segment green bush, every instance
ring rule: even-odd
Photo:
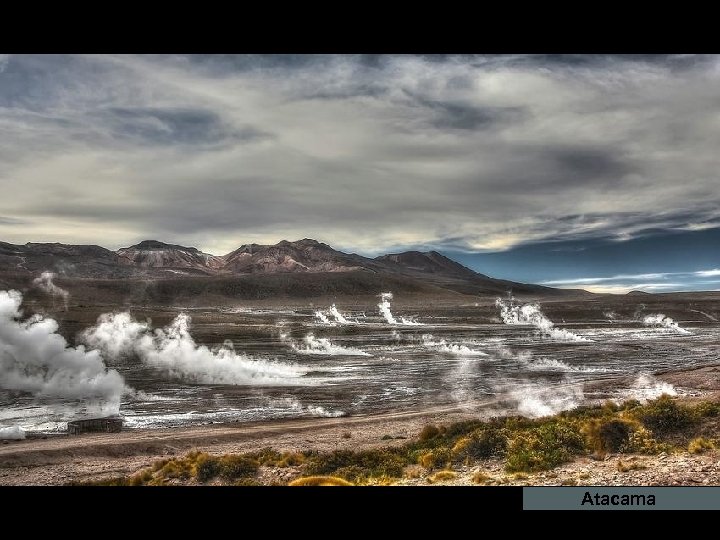
[[[159,480],[168,479],[178,479],[185,480],[191,478],[194,474],[194,457],[190,458],[178,458],[169,460],[161,467],[157,473],[157,477]]]
[[[614,418],[603,418],[588,421],[584,426],[588,446],[592,449],[599,452],[619,452],[627,443],[636,426],[630,422],[625,420]]]
[[[631,399],[622,403],[619,409],[625,411],[637,408],[642,406],[641,402],[639,400],[635,399]]]
[[[264,448],[258,451],[246,454],[245,456],[255,460],[262,466],[271,467],[277,467],[281,468],[300,465],[305,461],[305,455],[297,452],[287,452],[281,453],[270,448]]]
[[[419,435],[419,439],[421,442],[428,441],[435,438],[439,436],[441,432],[439,428],[434,425],[430,424],[425,426],[424,426]]]
[[[720,402],[703,401],[694,407],[693,411],[697,417],[701,418],[705,418],[716,417],[720,415]]]
[[[304,473],[310,475],[336,475],[356,482],[368,478],[393,477],[397,478],[402,477],[403,469],[408,463],[407,459],[402,455],[401,450],[390,448],[381,448],[356,452],[348,450],[338,450],[325,454],[316,454],[307,458],[304,467]]]
[[[478,420],[470,420],[453,423],[447,427],[443,434],[447,439],[452,439],[466,435],[481,427],[489,428],[500,427],[503,423],[502,419],[493,418],[489,421],[485,422]]]
[[[199,457],[196,463],[196,476],[199,482],[204,483],[210,480],[220,474],[221,468],[220,461],[217,457],[206,455]]]
[[[227,479],[233,480],[238,478],[254,476],[259,468],[259,464],[257,460],[241,455],[223,455],[219,461],[219,469],[220,475]]]
[[[664,395],[642,406],[633,409],[632,414],[640,420],[644,426],[651,430],[655,435],[664,435],[679,431],[691,425],[695,424],[698,420],[691,410],[686,407],[679,405],[669,396],[664,394]]]
[[[448,467],[452,459],[452,452],[449,448],[443,447],[440,447],[421,453],[417,457],[417,463],[429,470]]]
[[[457,459],[469,459],[473,460],[482,459],[486,459],[495,456],[501,456],[506,452],[508,441],[508,434],[506,429],[489,429],[479,428],[468,435],[459,439],[456,443],[452,450],[453,456]]]
[[[508,445],[506,468],[507,472],[533,472],[550,469],[570,460],[572,456],[581,453],[584,447],[583,438],[575,425],[568,423],[558,423],[545,424],[538,427],[517,433]]]
[[[620,448],[620,452],[627,453],[636,453],[652,455],[664,452],[670,452],[671,448],[668,444],[659,443],[656,439],[652,437],[652,433],[644,427],[641,426],[633,431],[630,435],[627,442]]]
[[[700,454],[710,450],[714,449],[714,445],[712,441],[702,437],[698,437],[690,441],[688,445],[688,451],[693,454]]]

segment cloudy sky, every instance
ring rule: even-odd
[[[210,253],[224,254],[247,242],[274,243],[282,239],[316,238],[337,248],[369,255],[415,248],[438,249],[485,273],[505,278],[618,292],[636,288],[652,291],[720,288],[720,56],[668,56],[21,56],[0,54],[0,240],[15,243],[42,241],[98,244],[114,249],[148,238],[195,246]]]

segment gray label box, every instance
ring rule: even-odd
[[[523,510],[720,510],[720,487],[624,487],[523,487]]]

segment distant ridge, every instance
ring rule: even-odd
[[[628,296],[652,296],[652,293],[640,290],[632,290],[625,294]]]
[[[44,271],[52,271],[62,278],[97,279],[138,279],[223,278],[255,276],[266,284],[270,295],[279,287],[287,294],[301,293],[309,287],[314,291],[321,291],[333,283],[332,290],[348,288],[350,294],[358,294],[393,284],[410,290],[467,294],[504,294],[510,291],[517,294],[542,295],[562,295],[584,293],[580,290],[566,290],[493,278],[476,272],[437,252],[409,251],[378,256],[374,259],[342,252],[315,240],[307,238],[291,242],[284,240],[274,245],[246,244],[223,256],[204,253],[196,248],[150,240],[114,251],[99,246],[69,245],[54,243],[32,243],[17,245],[0,242],[0,274],[36,275]]]

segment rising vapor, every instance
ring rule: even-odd
[[[70,296],[69,292],[56,285],[53,281],[55,274],[47,271],[41,273],[41,275],[33,280],[33,285],[53,297],[53,299],[57,298],[61,298],[63,302],[65,311],[68,309],[68,301]]]
[[[587,342],[593,341],[566,330],[555,328],[554,323],[545,316],[537,304],[533,304],[515,305],[512,297],[506,302],[499,298],[496,299],[496,305],[500,310],[500,314],[504,323],[510,325],[530,325],[535,326],[541,335],[560,341]]]
[[[165,328],[152,331],[149,324],[136,321],[128,312],[104,314],[99,317],[97,325],[84,331],[81,338],[89,347],[100,350],[112,358],[135,354],[144,363],[165,372],[168,376],[200,384],[257,385],[300,385],[310,383],[301,378],[308,371],[301,366],[272,361],[255,359],[235,351],[232,342],[228,340],[221,346],[213,348],[196,344],[189,331],[191,319],[187,314],[180,314]]]
[[[65,339],[57,333],[58,323],[53,319],[35,315],[23,321],[21,309],[22,293],[12,291],[0,291],[0,388],[28,392],[34,395],[60,398],[95,399],[108,403],[108,410],[118,411],[121,396],[126,389],[123,378],[117,371],[107,368],[99,351],[89,351],[82,345],[70,348]]]

